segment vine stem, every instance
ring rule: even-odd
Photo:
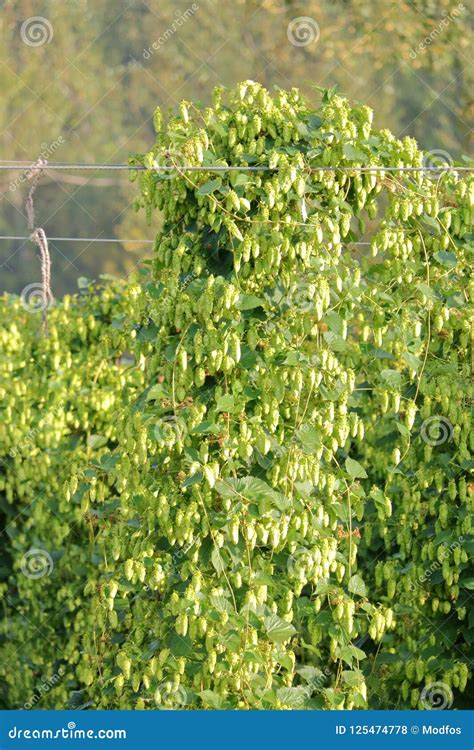
[[[427,326],[427,337],[426,339],[424,356],[418,379],[415,394],[413,400],[415,404],[418,397],[421,382],[427,362],[431,340],[431,307],[428,305],[426,322]],[[422,232],[418,230],[425,257],[426,269],[426,282],[428,287],[431,288],[430,283],[430,265],[425,243],[423,237]],[[408,439],[408,444],[399,462],[401,464],[411,448],[411,430]]]
[[[220,549],[216,543],[214,533],[209,518],[205,504],[202,498],[200,493],[198,493],[199,500],[202,506],[208,522],[210,534],[215,547],[218,551]],[[232,597],[234,607],[236,614],[238,611],[236,601],[233,589],[231,585],[225,570],[223,566],[223,574]]]

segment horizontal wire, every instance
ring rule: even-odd
[[[70,237],[48,237],[48,241],[59,241],[82,242],[117,242],[139,244],[154,244],[155,240],[150,240],[110,238],[92,238]],[[32,238],[29,236],[4,236],[0,235],[0,240],[28,240]]]
[[[56,169],[57,170],[75,169],[88,170],[116,170],[139,171],[177,171],[181,170],[194,171],[263,171],[275,169],[268,166],[224,166],[217,165],[208,167],[192,165],[147,167],[143,165],[132,166],[125,164],[96,164],[62,163],[49,163],[41,167],[46,170]],[[11,164],[6,165],[0,161],[0,169],[14,169],[35,168],[35,163],[27,162]]]
[[[149,167],[142,165],[134,166],[127,164],[103,164],[55,162],[44,164],[43,169],[52,170],[80,169],[85,170],[116,170],[139,171],[193,171],[216,172],[239,171],[274,171],[279,168],[266,165],[252,166],[241,166],[213,165],[205,166],[187,165],[157,166]],[[356,167],[352,166],[331,166],[309,167],[311,172],[328,171],[369,172],[375,171],[386,172],[437,172],[460,171],[474,171],[474,167],[446,165],[442,166],[395,167],[375,166]],[[10,161],[0,159],[0,169],[8,169],[12,170],[36,167],[36,163],[32,162],[17,160]]]
[[[149,240],[145,239],[141,240],[133,239],[109,238],[94,238],[60,237],[48,237],[48,241],[59,241],[82,242],[116,242],[123,243],[146,244],[154,244],[156,240]],[[4,236],[0,235],[0,240],[28,240],[32,238],[29,236]],[[343,244],[359,246],[370,246],[371,242],[347,242]]]

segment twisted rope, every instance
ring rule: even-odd
[[[43,331],[46,336],[48,332],[47,310],[53,304],[54,300],[51,288],[51,262],[50,258],[47,238],[43,229],[35,227],[34,195],[43,170],[47,163],[45,160],[38,159],[31,167],[28,177],[32,181],[25,205],[27,217],[28,229],[31,232],[30,237],[31,241],[38,247],[40,255],[42,283],[42,319],[39,332]]]

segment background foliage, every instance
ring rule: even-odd
[[[181,98],[209,103],[209,93],[216,84],[231,85],[245,77],[269,86],[298,87],[307,94],[314,84],[329,87],[337,83],[343,93],[374,107],[377,127],[389,127],[398,136],[413,135],[425,149],[444,149],[454,158],[468,152],[472,103],[472,69],[469,64],[470,23],[469,6],[440,31],[440,24],[456,6],[447,0],[348,0],[299,2],[295,0],[204,0],[190,19],[177,28],[173,22],[193,4],[184,0],[77,0],[65,4],[50,0],[1,1],[1,32],[2,114],[0,148],[3,159],[32,159],[62,138],[49,160],[93,162],[125,162],[129,151],[145,151],[152,135],[151,113],[157,103],[165,108],[179,105]],[[50,236],[143,238],[146,234],[141,221],[129,210],[134,194],[123,173],[55,173],[44,178],[37,198],[38,216]],[[104,272],[122,275],[131,270],[148,247],[133,244],[101,245],[52,243],[55,296],[75,290],[77,276],[95,277]],[[35,249],[29,242],[0,242],[1,288],[17,292],[37,278]],[[9,188],[19,173],[1,172],[0,234],[25,236],[24,187]],[[55,32],[51,42],[34,48],[21,42],[21,24],[32,15],[48,18]],[[297,16],[309,16],[320,26],[319,42],[300,47],[289,43],[287,25]],[[167,32],[167,40],[148,57],[143,54]],[[433,31],[437,34],[425,49],[411,54]]]

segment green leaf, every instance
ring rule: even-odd
[[[307,696],[308,688],[304,689],[301,685],[296,687],[282,687],[277,690],[277,697],[282,704],[295,708],[302,707]]]
[[[289,505],[288,499],[281,493],[275,490],[262,480],[256,477],[248,476],[237,479],[229,479],[225,481],[219,480],[216,482],[215,489],[224,497],[242,499],[242,497],[249,501],[258,503],[267,500],[273,505],[282,511],[286,510]]]
[[[364,581],[357,575],[355,575],[350,578],[348,585],[348,588],[350,592],[362,597],[366,597],[366,587]]]
[[[216,710],[221,710],[223,703],[223,697],[219,694],[213,691],[209,690],[202,690],[199,694],[204,704],[207,705]]]
[[[351,667],[354,659],[361,661],[366,658],[366,654],[363,651],[352,644],[351,644],[340,649],[339,654],[342,659]]]
[[[238,186],[245,185],[249,182],[249,176],[243,172],[239,172],[234,182],[234,186]]]
[[[332,688],[328,688],[325,692],[325,700],[329,705],[331,707],[335,709],[340,709],[345,699],[344,692],[337,692]]]
[[[457,264],[457,259],[456,255],[452,252],[442,251],[434,253],[433,257],[442,265],[448,268],[453,269]]]
[[[401,374],[398,370],[390,369],[383,369],[380,374],[383,379],[392,387],[397,387],[401,385]]]
[[[354,657],[355,658],[360,661],[364,660],[366,657],[366,655],[364,651],[352,644],[349,647]]]
[[[264,619],[265,630],[269,638],[275,643],[282,643],[291,638],[296,632],[294,626],[276,615],[277,614],[272,614]]]
[[[99,460],[99,464],[103,470],[107,471],[111,471],[117,464],[121,458],[116,454],[103,454]]]
[[[302,639],[300,643],[301,647],[307,650],[318,657],[320,656],[320,652],[316,647],[311,644],[307,644]]]
[[[197,191],[198,195],[208,195],[215,191],[221,184],[221,180],[217,179],[207,182],[199,187]]]
[[[225,138],[227,135],[227,130],[221,123],[217,122],[214,116],[213,116],[210,123],[212,127],[221,137]]]
[[[373,487],[370,493],[370,496],[374,501],[377,510],[384,512],[385,510],[386,502],[384,494],[379,488]]]
[[[227,612],[232,611],[232,606],[228,599],[225,596],[217,594],[210,594],[209,600],[212,605],[218,612],[222,612],[227,611]]]
[[[441,229],[438,221],[437,221],[426,213],[425,213],[421,215],[421,220],[435,231],[436,235],[441,233]]]
[[[417,283],[416,287],[422,294],[428,298],[432,299],[436,298],[431,287],[425,283]]]
[[[225,570],[225,565],[222,556],[218,547],[214,547],[214,548],[211,554],[211,561],[218,575],[221,575]]]
[[[162,399],[163,398],[167,398],[169,394],[166,390],[163,385],[159,384],[154,384],[149,390],[146,397],[146,401]]]
[[[323,672],[319,669],[310,665],[309,665],[298,668],[296,671],[307,683],[314,687],[317,686],[322,686],[326,678]]]
[[[363,679],[361,674],[359,670],[349,671],[342,671],[342,679],[344,683],[351,687],[356,687],[362,683]]]
[[[256,308],[264,305],[264,300],[252,294],[244,294],[240,296],[238,303],[238,309],[243,310],[248,310]]]
[[[343,147],[343,152],[345,157],[350,160],[360,162],[363,164],[367,164],[368,160],[368,156],[360,149],[346,142]]]
[[[93,449],[97,449],[106,445],[108,441],[107,437],[101,435],[94,434],[87,436],[87,446]]]
[[[191,430],[191,434],[219,434],[222,430],[221,426],[214,422],[208,421],[204,421]]]
[[[410,435],[410,431],[407,427],[407,426],[399,422],[396,422],[396,427],[400,434],[404,436],[405,437],[409,437]]]
[[[321,434],[313,425],[302,426],[297,432],[296,436],[298,440],[307,454],[310,454],[321,445]]]
[[[348,345],[346,341],[343,337],[332,331],[324,331],[323,337],[327,343],[330,347],[332,351],[339,352],[343,352],[348,350]]]
[[[293,661],[290,657],[286,652],[283,652],[276,657],[278,662],[281,666],[289,671],[293,671],[293,665],[294,665]]]
[[[421,361],[415,356],[408,352],[403,352],[402,357],[407,364],[408,364],[411,369],[417,372],[421,366]]]
[[[202,482],[203,478],[203,473],[201,472],[196,472],[196,473],[190,476],[185,479],[182,485],[183,488],[186,488]]]
[[[348,457],[345,462],[345,468],[349,475],[353,479],[360,478],[362,479],[367,478],[367,474],[365,470],[360,463],[353,459]]]
[[[323,579],[319,579],[316,585],[316,593],[321,595],[326,594],[331,591],[333,587],[329,580],[330,579],[326,579],[322,578]]]
[[[474,590],[474,578],[468,578],[460,580],[460,585],[469,590]]]
[[[173,630],[168,633],[167,640],[167,645],[173,655],[177,657],[188,657],[193,653],[193,648],[191,640],[189,636],[184,637],[179,635]]]
[[[339,654],[340,658],[344,660],[349,666],[352,666],[353,660],[353,655],[351,650],[349,646],[343,647],[345,648],[340,649]]]
[[[226,394],[217,399],[216,408],[216,412],[225,412],[232,413],[235,408],[235,400],[233,395],[229,394]]]
[[[330,330],[336,335],[341,336],[344,328],[344,322],[342,317],[338,313],[334,312],[329,312],[323,317],[323,322],[327,324]]]
[[[240,654],[241,650],[241,641],[240,634],[236,631],[231,631],[226,633],[219,639],[222,644],[231,652]],[[232,607],[229,602],[227,602],[228,606],[226,609],[228,611],[232,611]]]
[[[462,292],[452,294],[448,295],[446,301],[447,307],[452,308],[462,308],[466,303]]]

